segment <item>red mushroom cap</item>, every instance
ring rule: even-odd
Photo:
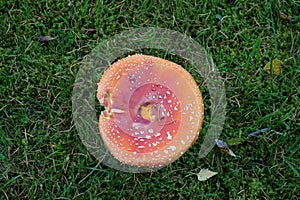
[[[124,163],[134,166],[158,167],[171,163],[181,156],[196,140],[203,122],[204,112],[202,97],[199,89],[192,76],[182,67],[172,62],[156,57],[136,54],[136,55],[129,56],[114,63],[105,71],[98,85],[98,89],[97,96],[101,104],[105,106],[105,110],[101,113],[99,121],[99,127],[101,136],[105,144],[115,158]]]

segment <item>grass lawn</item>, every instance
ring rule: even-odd
[[[300,2],[295,0],[287,1],[254,2],[239,3],[233,0],[222,3],[215,1],[167,1],[159,4],[152,0],[140,1],[79,1],[9,1],[0,1],[0,137],[0,199],[159,199],[299,199],[300,133]],[[188,35],[204,46],[212,57],[225,83],[227,103],[225,124],[220,139],[226,141],[241,138],[245,139],[249,133],[266,128],[271,130],[238,144],[233,144],[229,147],[240,157],[236,158],[221,151],[216,147],[204,158],[195,157],[200,148],[203,135],[207,132],[211,116],[209,112],[210,96],[201,77],[191,71],[202,91],[206,107],[204,124],[199,139],[188,152],[175,162],[158,171],[151,173],[136,174],[121,172],[101,164],[86,150],[79,137],[72,121],[72,94],[73,84],[83,59],[100,42],[132,27],[158,27],[171,29]],[[283,63],[283,73],[279,76],[266,73],[263,69],[264,65],[272,59],[280,59]],[[205,182],[199,182],[196,175],[203,167],[219,173]],[[141,50],[141,52],[160,57],[165,56],[166,52],[155,50]],[[169,54],[168,60],[181,62],[184,67],[192,66]],[[47,41],[41,36],[50,36],[53,40]]]

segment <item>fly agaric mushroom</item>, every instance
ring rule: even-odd
[[[98,85],[97,97],[105,109],[101,114],[99,120],[99,127],[102,140],[113,156],[121,162],[133,166],[158,167],[166,165],[174,161],[187,151],[197,138],[203,121],[204,113],[204,108],[201,94],[197,85],[192,76],[182,67],[172,62],[156,57],[137,54],[129,56],[114,63],[105,71]]]

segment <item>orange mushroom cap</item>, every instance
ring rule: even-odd
[[[203,121],[204,113],[204,108],[201,93],[196,83],[191,75],[182,67],[172,62],[159,58],[151,56],[137,54],[129,56],[114,63],[105,71],[98,85],[97,97],[101,104],[105,106],[105,110],[100,114],[99,123],[100,134],[104,143],[115,158],[123,163],[134,166],[159,167],[170,163],[174,161],[187,151],[197,138]]]

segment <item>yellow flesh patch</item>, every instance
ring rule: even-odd
[[[153,115],[152,114],[152,105],[150,104],[148,105],[142,106],[141,109],[141,114],[142,118],[143,118],[149,121],[153,121],[155,120],[155,116]]]

